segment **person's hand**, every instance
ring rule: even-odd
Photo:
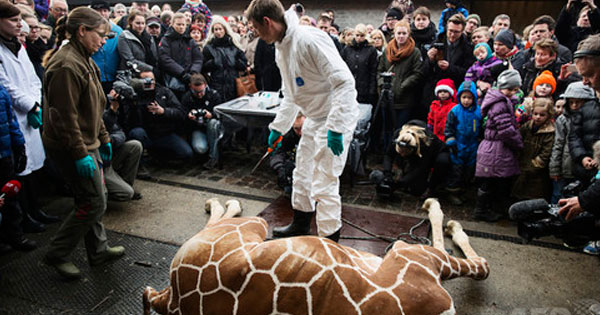
[[[27,159],[26,150],[24,145],[20,146],[16,146],[12,148],[14,172],[18,174],[24,171],[26,167],[27,163]]]
[[[571,197],[573,198],[563,199],[559,200],[558,205],[561,206],[561,207],[558,213],[565,218],[566,221],[570,221],[570,220],[578,215],[583,212],[583,210],[580,205],[578,198],[579,197]]]
[[[36,103],[34,107],[27,113],[27,120],[29,124],[33,129],[37,129],[41,127],[42,125],[42,108]]]
[[[99,147],[99,151],[102,159],[104,163],[109,163],[112,159],[112,146],[110,142],[108,143],[103,144]]]
[[[276,149],[280,147],[281,145],[281,141],[275,144],[275,143],[282,135],[281,133],[275,130],[271,129],[270,132],[270,134],[268,138],[268,147],[274,149]]]
[[[477,87],[484,93],[485,93],[491,88],[491,84],[487,82],[479,80],[477,83]]]
[[[594,4],[594,0],[582,0],[581,2],[585,5],[589,6],[591,10],[595,10],[596,9],[596,5]]]
[[[155,115],[157,114],[160,115],[164,114],[164,108],[159,105],[156,101],[154,101],[148,105],[148,111]]]
[[[448,69],[449,67],[449,62],[445,60],[439,60],[438,63],[437,62],[439,68],[444,71]]]
[[[430,48],[427,52],[427,54],[428,58],[432,61],[434,60],[436,55],[437,55],[438,51],[436,48]]]
[[[195,120],[195,116],[193,115],[191,111],[188,113],[188,119],[193,120]]]
[[[327,146],[330,148],[334,155],[339,156],[343,152],[344,146],[343,148],[342,134],[331,130],[328,130],[327,137]]]
[[[563,64],[560,69],[559,78],[559,80],[564,80],[568,78],[572,73],[569,69],[569,68],[572,64],[570,61],[569,63]]]
[[[567,11],[571,11],[570,10],[572,7],[573,3],[577,1],[578,0],[568,0],[566,7]]]
[[[75,161],[76,169],[77,172],[79,176],[92,179],[93,178],[93,174],[96,169],[95,163],[94,162],[91,156],[87,155],[85,157]]]
[[[582,165],[586,170],[590,170],[598,167],[598,165],[596,161],[590,157],[584,157],[582,161]]]
[[[182,75],[182,78],[181,78],[184,84],[187,85],[190,83],[191,76],[190,73],[186,73]]]
[[[109,103],[110,108],[113,112],[117,112],[120,105],[118,101],[119,94],[113,89],[109,92],[108,96],[110,96],[110,100],[111,99]]]
[[[210,119],[214,116],[211,115],[213,114],[208,111],[206,111],[206,113],[204,117],[206,119]]]

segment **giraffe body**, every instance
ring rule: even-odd
[[[160,293],[148,287],[144,293],[144,307],[147,315],[151,307],[161,314],[455,314],[452,298],[441,285],[441,280],[465,275],[479,280],[486,278],[489,272],[486,260],[476,255],[465,259],[456,258],[435,247],[420,245],[412,245],[398,240],[383,259],[371,254],[340,245],[325,238],[308,236],[280,239],[264,242],[268,227],[266,221],[258,217],[232,218],[226,215],[219,220],[215,220],[183,245],[172,260],[170,276],[171,285]],[[450,221],[448,230],[466,246],[464,233],[458,222]],[[439,208],[439,203],[433,201],[431,209]],[[441,223],[441,209],[435,219]],[[214,207],[221,206],[213,199]],[[432,221],[432,228],[439,226]]]

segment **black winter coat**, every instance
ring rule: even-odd
[[[595,10],[588,11],[588,18],[592,27],[586,28],[577,27],[573,24],[577,23],[571,19],[571,15],[564,7],[561,11],[556,24],[555,30],[555,34],[560,43],[568,48],[573,52],[577,50],[578,43],[590,35],[600,32],[600,8],[596,8]]]
[[[128,116],[130,128],[139,127],[143,127],[151,138],[158,138],[180,130],[186,114],[183,107],[173,92],[169,89],[165,87],[157,85],[154,91],[149,93],[139,93],[137,104],[130,107],[130,112]],[[152,101],[156,101],[160,106],[164,108],[164,114],[160,115],[154,115],[146,109]]]
[[[267,44],[264,40],[258,39],[257,45],[254,58],[254,69],[256,77],[256,86],[259,91],[277,91],[281,88],[282,80],[279,68],[277,66],[275,60],[275,48],[274,44]]]
[[[522,79],[522,84],[521,88],[525,95],[528,95],[532,89],[535,80],[542,72],[546,70],[551,71],[555,79],[559,78],[561,66],[565,63],[560,60],[561,59],[557,59],[550,63],[541,69],[536,68],[535,64],[535,60],[530,61],[523,66],[520,70],[520,74]]]
[[[355,79],[356,89],[358,94],[357,99],[359,103],[374,104],[376,103],[376,84],[378,61],[377,54],[377,50],[369,44],[366,40],[361,43],[357,43],[354,39],[351,45],[346,46],[341,53],[342,58],[347,64]]]
[[[430,48],[432,43],[436,40],[437,29],[434,23],[430,21],[429,26],[424,29],[420,30],[416,29],[414,23],[411,23],[411,37],[415,40],[415,45],[420,51],[424,60],[427,58],[427,50]]]
[[[220,93],[224,101],[228,101],[237,97],[235,79],[239,76],[239,72],[245,71],[247,66],[247,60],[243,51],[234,45],[229,35],[222,38],[215,38],[205,45],[203,52],[204,60],[204,71],[210,79],[209,85]]]
[[[426,79],[423,90],[422,105],[428,108],[435,97],[434,92],[435,87],[438,81],[445,78],[451,78],[457,88],[463,82],[467,70],[476,60],[473,54],[473,47],[464,34],[463,34],[454,47],[450,47],[447,42],[445,32],[438,36],[436,42],[444,44],[444,60],[447,60],[450,64],[447,70],[443,71],[439,68],[435,60],[430,60],[426,55],[424,59],[424,75]]]
[[[600,139],[600,102],[597,100],[589,100],[579,110],[571,114],[571,131],[568,136],[568,140],[569,148],[573,162],[580,165],[584,157],[593,157],[593,152],[592,148],[594,143]]]
[[[204,130],[206,125],[201,125],[196,122],[191,120],[187,118],[187,113],[189,113],[192,109],[203,110],[203,109],[209,111],[215,118],[214,107],[220,104],[223,102],[220,94],[215,90],[207,86],[205,91],[205,95],[201,98],[198,98],[192,95],[192,91],[188,89],[188,91],[182,96],[182,100],[181,102],[185,113],[186,121],[185,126],[186,132],[190,132],[194,130]]]
[[[600,180],[597,180],[585,190],[579,194],[578,198],[580,205],[584,211],[590,212],[596,216],[596,220],[600,215]]]
[[[524,66],[529,62],[534,60],[535,55],[535,51],[532,46],[528,49],[519,51],[513,58],[511,61],[514,69],[521,71]],[[571,62],[573,54],[571,50],[559,43],[558,48],[558,58],[564,63]]]
[[[202,52],[194,40],[190,37],[188,33],[180,34],[176,32],[173,28],[169,28],[168,32],[162,38],[159,45],[159,64],[163,73],[181,80],[184,74],[201,73],[203,60],[202,56]]]

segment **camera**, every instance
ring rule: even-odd
[[[386,176],[383,171],[377,170],[373,170],[369,176],[369,180],[376,185],[376,192],[378,196],[385,198],[389,198],[392,196],[395,187],[393,177],[389,175]]]
[[[394,76],[395,76],[395,73],[391,72],[387,71],[389,72],[384,72],[380,73],[380,75],[383,80],[383,84],[382,89],[391,89],[392,85],[392,81]]]
[[[304,8],[302,4],[300,3],[296,3],[295,8],[296,8],[296,12],[298,13],[302,13],[304,12]]]
[[[567,222],[564,217],[559,214],[560,206],[553,204],[549,204],[543,199],[535,199],[518,202],[512,205],[509,210],[510,218],[518,222],[518,235],[527,241],[537,238],[553,235],[561,239],[567,244],[573,246],[578,246],[583,245],[589,241],[594,233],[595,225],[595,220],[592,214],[585,212]],[[566,198],[577,196],[582,187],[581,182],[576,181],[564,187],[562,193]]]
[[[200,124],[204,124],[205,122],[205,115],[207,114],[207,110],[203,109],[193,109],[189,112],[195,117],[195,121]]]
[[[436,48],[438,50],[443,50],[445,48],[445,44],[441,42],[435,42],[432,44],[432,48]]]

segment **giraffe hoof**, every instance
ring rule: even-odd
[[[218,198],[214,197],[214,198],[207,199],[205,203],[205,212],[209,214],[211,213],[211,208],[212,204],[216,202],[217,204],[219,203]]]
[[[439,202],[437,198],[429,198],[425,200],[422,206],[422,209],[426,211],[430,211],[432,208],[433,207],[438,206],[436,207],[440,208],[440,206]]]
[[[228,212],[230,212],[231,211],[234,217],[236,216],[240,216],[243,210],[239,201],[234,199],[229,199],[225,204],[225,206]]]
[[[458,222],[454,220],[450,220],[449,222],[448,220],[445,230],[446,235],[454,235],[458,232],[463,230],[463,229],[462,225]]]

